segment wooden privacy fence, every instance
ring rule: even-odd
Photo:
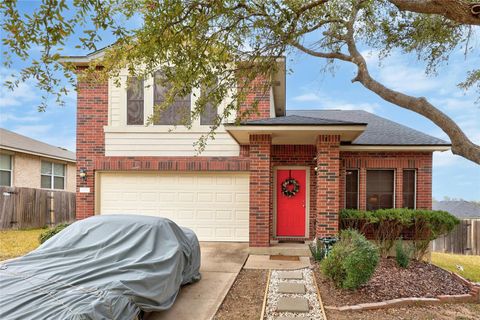
[[[461,220],[459,225],[458,225],[448,234],[440,237],[433,241],[432,242],[433,251],[458,254],[473,255],[480,255],[480,218],[478,219],[467,219]]]
[[[75,221],[75,192],[57,191],[29,188],[9,187],[0,187],[0,229],[15,229],[38,228],[55,225],[61,223],[68,223]]]

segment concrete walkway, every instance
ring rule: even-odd
[[[176,301],[171,309],[161,312],[151,313],[145,318],[148,320],[208,320],[213,317],[233,283],[237,275],[241,269],[248,255],[248,243],[206,242],[201,242],[201,256],[202,262],[200,271],[202,275],[202,279],[197,283],[185,286],[181,289]]]

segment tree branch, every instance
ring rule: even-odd
[[[299,43],[299,42],[295,41],[291,41],[291,45],[304,52],[310,55],[317,57],[329,59],[336,59],[349,62],[352,62],[352,57],[338,52],[326,52],[328,53],[315,51],[304,46]]]
[[[480,2],[471,2],[463,0],[388,0],[393,4],[401,11],[409,11],[419,13],[441,15],[453,21],[463,24],[476,25],[480,25]]]
[[[376,94],[385,100],[405,109],[410,110],[422,115],[433,122],[445,132],[451,140],[453,153],[464,157],[480,165],[480,146],[475,144],[470,140],[456,123],[448,116],[433,105],[425,97],[414,97],[388,88],[371,77],[367,67],[366,61],[357,48],[354,36],[354,25],[359,9],[357,7],[352,9],[351,17],[347,25],[347,36],[346,40],[349,52],[353,62],[357,67],[357,75],[351,82],[360,82],[363,86]]]

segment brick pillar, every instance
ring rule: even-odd
[[[270,216],[271,178],[271,135],[260,134],[250,135],[250,180],[249,229],[249,239],[251,247],[269,247]]]
[[[400,168],[396,168],[395,175],[395,208],[402,208],[403,206],[403,168],[399,167]]]
[[[365,167],[363,167],[359,169],[359,210],[366,210],[366,181],[367,171]]]
[[[104,157],[105,144],[103,127],[108,124],[108,83],[93,83],[79,82],[77,90],[77,121],[76,142],[77,170],[76,219],[83,219],[88,217],[94,215],[95,205],[94,189],[95,185],[95,169],[94,164],[97,157]],[[83,181],[79,176],[79,172],[81,168],[87,168],[87,180]],[[81,187],[91,188],[89,193],[79,193]]]
[[[318,237],[337,234],[339,229],[339,220],[340,198],[339,193],[340,157],[339,151],[340,139],[340,135],[319,135],[316,142],[317,152],[317,213],[316,234]]]
[[[270,86],[269,82],[265,76],[259,74],[253,81],[248,84],[247,92],[244,100],[240,103],[238,116],[239,116],[244,118],[240,120],[251,120],[268,118],[272,117],[271,112]],[[239,86],[238,91],[242,90],[242,81],[239,81]]]

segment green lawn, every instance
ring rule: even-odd
[[[0,231],[0,261],[10,259],[16,257],[21,256],[31,251],[39,246],[39,235],[46,229],[31,229],[29,230],[16,230]]]
[[[459,255],[435,252],[432,252],[432,257],[431,259],[432,263],[440,267],[458,274],[465,278],[475,282],[480,282],[480,256]],[[464,271],[457,270],[457,264],[463,267]]]

